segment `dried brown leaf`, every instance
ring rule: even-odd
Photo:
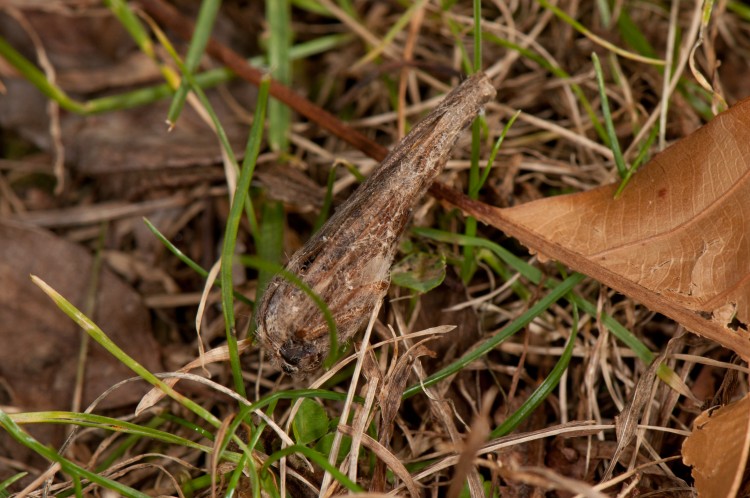
[[[717,497],[735,497],[742,483],[750,446],[750,397],[746,396],[739,401],[715,410],[707,410],[697,417],[693,425],[693,433],[685,440],[682,450],[684,463],[693,467],[692,473],[699,496],[708,498]]]
[[[654,158],[635,175],[620,198],[614,199],[616,183],[586,192],[543,199],[512,208],[501,209],[471,200],[439,186],[440,195],[477,218],[502,230],[543,255],[557,260],[600,281],[682,324],[688,329],[735,351],[746,360],[750,359],[750,237],[750,150],[750,99],[746,99]]]
[[[85,249],[56,236],[50,232],[3,221],[0,225],[0,291],[0,337],[4,346],[0,350],[0,375],[13,389],[15,395],[5,402],[24,409],[65,409],[70,407],[82,331],[62,314],[30,280],[29,275],[33,273],[43,276],[55,289],[75,304],[82,306],[87,289],[93,258]],[[102,271],[97,296],[97,304],[93,319],[99,322],[110,338],[149,369],[160,370],[159,348],[152,336],[148,313],[137,294],[106,268]],[[133,376],[132,371],[94,343],[89,352],[83,402],[85,407],[117,381]],[[142,386],[130,385],[117,390],[116,395],[99,404],[100,408],[123,406],[137,401],[146,389]]]

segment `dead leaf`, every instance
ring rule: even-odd
[[[750,397],[746,396],[739,401],[715,410],[707,410],[700,414],[693,423],[693,433],[685,440],[682,450],[684,463],[693,467],[692,474],[700,497],[735,497],[741,486],[750,448]]]
[[[64,111],[60,117],[60,134],[66,162],[75,174],[97,177],[97,195],[105,197],[142,197],[143,191],[216,181],[223,178],[220,168],[208,168],[221,162],[220,146],[214,133],[190,106],[186,107],[173,131],[169,132],[164,120],[169,107],[169,98],[149,105],[86,116]],[[83,9],[67,13],[62,23],[59,11],[20,7],[19,11],[40,39],[40,44],[55,70],[57,84],[80,102],[98,98],[106,91],[116,93],[132,90],[134,86],[164,83],[158,67],[140,51],[116,17],[105,9]],[[0,101],[0,127],[12,130],[44,151],[52,150],[47,97],[9,66],[0,65],[5,90]],[[244,151],[248,126],[240,122],[238,107],[251,108],[257,91],[244,84],[229,84],[224,88],[231,89],[232,100],[217,89],[207,91],[207,95],[235,151]],[[29,36],[16,19],[0,15],[0,32],[8,43],[20,50],[33,62],[36,58]],[[222,27],[221,34],[230,36],[234,31],[230,23]]]
[[[138,53],[137,47],[116,16],[103,9],[85,8],[68,10],[65,15],[58,9],[42,9],[17,3],[18,16],[24,18],[26,26],[20,23],[18,17],[6,15],[0,16],[0,30],[7,42],[25,52],[25,56],[34,61],[36,55],[28,48],[34,46],[27,30],[33,31],[38,38],[39,42],[56,71],[56,80],[65,90],[76,94],[99,91],[116,86],[133,85],[145,82],[144,73],[151,79],[158,78],[158,69],[151,61],[138,67],[126,58]],[[104,67],[115,68],[120,80],[111,73],[103,72]]]
[[[466,212],[514,237],[533,250],[588,275],[680,323],[690,330],[715,341],[750,361],[750,236],[750,111],[750,99],[746,99],[657,156],[635,174],[620,199],[614,199],[615,184],[576,194],[547,198],[511,208],[500,209],[466,198],[446,188],[437,187],[441,196]]]
[[[26,411],[45,410],[66,410],[71,408],[81,334],[79,327],[65,316],[29,279],[31,273],[37,274],[77,306],[83,305],[93,258],[86,250],[46,231],[0,221],[0,340],[3,345],[0,349],[0,403]],[[114,341],[142,364],[153,371],[161,370],[158,346],[151,333],[150,315],[137,294],[106,268],[101,273],[94,318]],[[82,406],[87,406],[104,391],[120,380],[135,376],[130,370],[92,341],[89,350]],[[100,404],[99,408],[121,407],[136,402],[148,388],[145,383],[125,385]],[[55,427],[53,431],[47,431],[43,440],[44,444],[59,443],[63,427]],[[10,446],[4,451],[4,441],[0,441],[0,453],[8,451],[17,456],[18,446]]]
[[[170,102],[164,101],[136,109],[123,110],[92,116],[81,116],[65,112],[61,118],[61,137],[69,170],[72,174],[92,177],[96,183],[96,195],[102,199],[126,199],[130,201],[157,198],[164,203],[164,192],[174,192],[175,188],[209,184],[224,179],[221,168],[215,166],[221,163],[220,147],[216,137],[191,107],[186,107],[177,126],[172,132],[168,132],[164,120]],[[7,87],[7,94],[0,98],[0,128],[15,130],[24,138],[46,151],[52,151],[46,108],[46,98],[27,81],[11,77],[3,81]],[[242,150],[248,127],[236,122],[230,109],[220,98],[218,91],[209,91],[208,95],[216,113],[225,125],[225,130],[235,151]],[[246,89],[243,93],[242,103],[248,103],[252,93]]]

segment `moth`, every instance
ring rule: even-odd
[[[393,149],[376,170],[336,211],[324,225],[288,262],[286,269],[295,274],[326,302],[336,322],[338,339],[341,344],[354,336],[366,323],[375,304],[385,296],[390,282],[390,269],[398,247],[398,242],[407,224],[413,208],[442,170],[452,148],[461,133],[496,92],[486,75],[478,72],[449,93],[437,107],[412,129],[410,133]],[[317,370],[330,349],[328,326],[321,311],[301,289],[279,275],[270,281],[259,306],[256,321],[259,339],[275,364],[288,374],[303,376]]]

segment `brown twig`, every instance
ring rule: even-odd
[[[292,109],[375,160],[382,161],[387,156],[388,150],[326,111],[277,81],[271,80],[270,95],[287,105]],[[184,16],[175,8],[162,0],[140,0],[143,10],[163,25],[172,30],[185,39],[191,39],[194,31],[194,23]],[[253,67],[235,51],[211,37],[206,48],[206,52],[229,68],[240,77],[256,86],[259,85],[263,72]],[[428,192],[439,199],[444,199],[447,192],[454,197],[466,197],[458,191],[435,182]]]
[[[384,147],[374,142],[353,128],[345,124],[334,116],[284,85],[275,80],[271,80],[269,93],[273,97],[284,103],[292,109],[374,159],[381,161],[386,157],[388,150]],[[194,31],[194,23],[184,16],[174,7],[161,0],[141,0],[142,9],[163,25],[174,31],[181,37],[187,40],[191,39]],[[251,65],[235,51],[211,37],[206,48],[206,52],[229,68],[240,77],[256,86],[259,85],[264,73]]]

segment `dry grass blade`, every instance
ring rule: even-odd
[[[422,496],[418,484],[414,479],[398,457],[392,453],[386,448],[367,434],[360,434],[361,438],[362,446],[370,450],[401,480],[409,492],[411,496],[416,497]],[[352,437],[357,435],[354,429],[345,425],[339,425],[338,430],[342,433]],[[372,496],[385,496],[374,492]]]
[[[360,454],[360,450],[362,442],[362,437],[366,432],[368,424],[371,420],[371,416],[379,388],[381,385],[381,379],[373,358],[371,355],[367,355],[365,361],[364,370],[366,371],[365,376],[368,379],[362,390],[365,400],[364,404],[360,406],[355,406],[355,413],[353,417],[353,428],[354,434],[352,438],[350,455],[348,465],[349,463],[348,477],[356,482],[359,469],[358,460],[352,456]]]
[[[481,412],[476,416],[472,422],[467,439],[464,443],[457,462],[455,468],[451,483],[446,496],[449,498],[458,498],[464,487],[466,479],[473,467],[476,456],[484,444],[490,433],[489,413],[497,393],[497,389],[493,387],[483,396],[481,407]]]
[[[78,206],[65,209],[57,209],[49,211],[37,211],[18,214],[12,217],[12,220],[22,223],[41,227],[60,228],[96,224],[136,216],[142,216],[170,208],[183,207],[192,200],[187,196],[177,194],[177,196],[139,203],[112,202],[102,203],[95,206]]]
[[[211,456],[210,461],[211,491],[211,498],[216,498],[218,469],[220,464],[220,457],[225,447],[225,442],[228,436],[230,436],[229,431],[230,426],[234,418],[234,414],[230,414],[229,416],[221,421],[221,425],[217,431]]]
[[[617,446],[611,459],[610,463],[603,476],[601,481],[607,481],[611,476],[613,471],[626,447],[631,443],[638,430],[638,424],[645,409],[652,399],[654,381],[656,380],[656,373],[657,369],[661,364],[661,359],[657,358],[652,363],[647,371],[642,374],[635,389],[625,407],[617,418],[615,423],[617,439]]]
[[[208,351],[198,358],[190,362],[178,370],[177,373],[185,373],[197,368],[205,368],[205,365],[217,362],[227,362],[229,358],[228,346],[224,345]],[[159,388],[152,388],[140,401],[135,411],[135,415],[139,415],[165,397],[165,395]],[[238,348],[240,352],[248,351],[252,346],[252,342],[246,340],[238,343]],[[164,381],[168,386],[174,386],[180,379],[176,377]]]
[[[514,469],[510,469],[502,468],[497,471],[508,480],[516,480],[531,485],[537,488],[552,490],[552,489],[575,493],[579,496],[590,498],[605,498],[609,496],[598,491],[586,484],[560,475],[550,469],[542,468],[534,468],[521,467]]]
[[[414,345],[402,355],[383,381],[383,385],[379,396],[380,416],[379,431],[379,443],[382,447],[387,449],[393,433],[395,419],[401,404],[401,397],[409,379],[409,373],[414,363],[419,357],[427,355],[434,357],[434,353],[425,346],[424,342],[432,340],[429,338]],[[384,465],[385,460],[380,459],[373,473],[370,491],[381,491],[385,490],[386,469]]]

